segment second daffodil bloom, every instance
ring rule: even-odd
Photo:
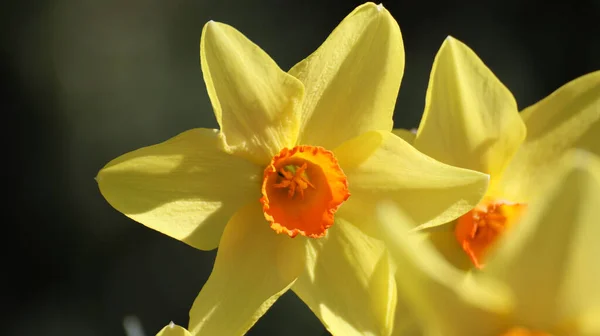
[[[600,336],[600,264],[597,259],[600,254],[600,245],[597,240],[600,235],[600,159],[587,152],[578,150],[567,154],[556,167],[548,172],[550,179],[546,181],[518,225],[498,240],[497,247],[489,254],[485,272],[471,273],[459,272],[437,253],[430,241],[405,234],[410,229],[400,211],[391,207],[382,208],[381,213],[388,225],[383,226],[389,248],[398,268],[404,272],[398,275],[398,291],[402,299],[413,311],[426,335],[462,336],[466,335],[491,336]]]
[[[404,67],[403,43],[398,25],[384,7],[368,3],[357,8],[343,20],[318,50],[287,72],[281,70],[267,54],[231,26],[215,22],[208,22],[203,29],[200,48],[202,73],[220,130],[193,129],[160,144],[133,151],[109,162],[96,177],[102,194],[114,208],[140,223],[202,250],[219,248],[212,273],[193,304],[188,330],[195,335],[239,335],[247,331],[285,291],[291,288],[317,315],[330,332],[337,335],[387,335],[391,333],[396,295],[381,241],[372,236],[375,205],[380,199],[390,199],[407,212],[419,226],[434,226],[452,220],[467,212],[480,201],[489,181],[488,175],[438,162],[423,154],[392,133],[392,115]]]
[[[531,199],[536,193],[559,157],[570,148],[585,149],[595,154],[600,154],[600,71],[593,72],[572,81],[539,102],[519,113],[515,100],[510,92],[483,63],[472,50],[456,39],[448,37],[440,48],[433,65],[426,97],[425,111],[416,135],[404,130],[395,131],[422,152],[442,162],[459,167],[476,170],[490,175],[491,181],[485,197],[476,208],[449,225],[440,226],[431,232],[431,238],[448,259],[457,266],[464,269],[472,267],[482,268],[485,263],[485,255],[503,233],[515,225],[527,210]]]

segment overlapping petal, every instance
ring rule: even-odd
[[[334,151],[340,165],[348,177],[351,196],[338,211],[338,215],[359,226],[368,233],[374,228],[375,206],[382,200],[391,199],[409,215],[420,228],[431,227],[447,223],[472,209],[482,198],[487,188],[489,179],[488,175],[479,172],[451,166],[437,161],[423,154],[400,138],[388,132],[371,131],[346,142]]]
[[[303,93],[303,85],[297,79],[281,70],[273,60],[261,49],[232,27],[224,24],[211,21],[205,25],[202,33],[200,50],[202,71],[212,105],[221,130],[230,151],[261,164],[265,164],[284,147],[290,147],[295,143],[300,123],[298,110],[302,101]]]
[[[434,61],[426,97],[425,111],[414,143],[415,147],[424,153],[442,162],[459,167],[477,170],[491,175],[492,181],[499,179],[503,171],[526,136],[526,128],[518,112],[516,103],[510,91],[500,82],[471,49],[456,39],[448,37],[442,45]]]
[[[341,219],[337,219],[335,224],[330,229],[325,238],[307,240],[307,252],[306,269],[291,288],[312,310],[321,320],[328,330],[335,335],[389,335],[392,330],[396,296],[395,285],[383,244],[379,241],[367,236],[351,224]]]
[[[163,328],[156,336],[193,336],[186,329],[180,326],[179,326],[172,323]]]
[[[495,257],[491,258],[486,268],[487,273],[507,283],[519,299],[515,314],[520,319],[540,330],[561,330],[569,334],[578,334],[573,328],[577,329],[580,317],[600,312],[600,265],[597,260],[600,255],[600,245],[596,242],[600,234],[600,227],[598,219],[598,205],[600,205],[600,159],[585,151],[575,151],[570,153],[560,162],[565,166],[562,173],[554,173],[552,186],[545,188],[536,201],[532,203],[525,218],[501,243]],[[600,326],[596,327],[595,334],[600,334]]]
[[[552,172],[556,163],[563,154],[570,149],[577,148],[583,149],[600,156],[600,70],[578,78],[566,84],[541,101],[525,109],[521,114],[527,127],[527,137],[507,169],[502,181],[502,193],[508,197],[516,200],[527,199],[535,194],[538,185],[545,184]]]
[[[473,269],[473,263],[458,241],[455,233],[457,221],[453,221],[446,225],[435,227],[422,232],[427,235],[430,241],[445,259],[456,268],[466,271]]]
[[[303,127],[298,144],[318,145],[327,148],[334,148],[346,140],[370,130],[391,130],[393,111],[404,69],[404,54],[402,37],[397,23],[386,9],[381,5],[367,3],[358,7],[342,21],[323,44],[314,53],[291,69],[289,73],[301,80],[306,89],[306,98],[303,103],[301,118]]]
[[[400,301],[411,307],[425,334],[430,335],[460,336],[469,335],[500,335],[505,326],[503,319],[513,305],[512,297],[501,284],[491,281],[476,281],[472,275],[459,272],[447,264],[428,241],[409,231],[412,227],[410,217],[391,203],[384,203],[378,209],[378,216],[382,224],[382,236],[396,264],[397,271],[396,276]],[[397,324],[402,325],[404,321],[402,316],[398,316]]]
[[[554,182],[547,186],[531,206],[521,223],[502,239],[486,265],[485,273],[475,275],[458,271],[444,262],[429,241],[409,232],[411,219],[396,207],[386,203],[378,208],[382,224],[383,238],[396,264],[398,285],[399,303],[405,303],[412,308],[426,333],[446,335],[500,335],[512,328],[520,326],[533,330],[559,335],[595,335],[600,333],[597,317],[600,310],[600,292],[597,285],[600,281],[600,267],[596,261],[600,250],[595,240],[600,234],[597,218],[597,207],[600,202],[600,159],[585,151],[574,151],[561,160],[560,168],[554,170]]]
[[[278,235],[272,230],[262,214],[260,204],[256,201],[240,209],[231,219],[227,225],[223,234],[212,273],[197,297],[190,312],[190,322],[189,329],[192,334],[209,335],[243,335],[293,283],[302,270],[304,263],[304,253],[302,241],[298,239],[291,239],[286,235]]]
[[[163,143],[139,149],[121,156],[111,161],[98,173],[97,180],[101,193],[114,208],[131,218],[147,226],[199,249],[208,250],[216,248],[226,223],[239,207],[251,200],[260,196],[260,181],[262,169],[246,160],[226,153],[222,148],[217,131],[208,129],[194,129],[185,132]]]

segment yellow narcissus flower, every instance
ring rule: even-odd
[[[541,101],[527,108],[519,114],[516,103],[511,93],[467,46],[452,37],[448,37],[441,47],[434,61],[426,97],[425,111],[416,134],[403,130],[396,130],[397,134],[413,144],[417,149],[439,161],[455,166],[475,170],[489,174],[491,178],[490,185],[485,197],[477,207],[451,224],[431,230],[431,238],[444,255],[457,267],[465,269],[475,266],[480,269],[485,263],[485,255],[501,234],[515,224],[526,210],[532,198],[547,178],[547,174],[561,155],[570,148],[581,148],[600,155],[600,70],[583,76],[565,85]]]
[[[165,326],[162,330],[158,332],[156,336],[191,336],[190,332],[181,326],[175,325],[172,321],[169,325]]]
[[[212,273],[193,304],[188,330],[195,335],[238,335],[248,330],[284,292],[291,288],[321,320],[329,331],[338,335],[389,335],[392,329],[396,295],[383,244],[374,234],[375,205],[381,200],[389,199],[406,211],[419,226],[428,227],[448,222],[467,212],[480,201],[489,181],[489,175],[443,164],[426,156],[392,133],[392,115],[404,67],[403,43],[398,25],[385,8],[369,3],[354,10],[333,32],[319,49],[286,73],[263,51],[231,26],[215,22],[208,22],[203,29],[200,50],[202,71],[220,130],[193,129],[160,144],[133,151],[110,162],[99,173],[97,179],[101,193],[113,207],[138,222],[202,250],[219,248]]]
[[[399,297],[413,309],[425,335],[462,336],[466,335],[489,336],[600,336],[600,262],[600,244],[596,241],[600,235],[600,158],[581,150],[566,153],[556,169],[547,172],[549,178],[531,203],[519,224],[500,238],[495,249],[490,252],[485,272],[477,274],[458,271],[445,260],[428,240],[418,239],[416,234],[405,234],[411,227],[406,224],[408,220],[401,212],[391,206],[382,207],[380,214],[386,223],[382,226],[390,252],[401,273],[397,275]]]

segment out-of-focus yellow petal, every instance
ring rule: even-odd
[[[552,184],[543,190],[539,197],[531,202],[522,221],[499,242],[498,249],[486,265],[486,272],[507,283],[512,289],[518,299],[515,315],[530,326],[540,330],[552,331],[551,327],[558,328],[568,328],[573,321],[590,311],[600,312],[600,265],[597,260],[600,255],[600,246],[597,241],[600,236],[599,214],[600,194],[600,159],[585,151],[574,151],[567,154],[561,162],[565,167],[555,172]],[[578,334],[574,330],[567,334]]]
[[[600,156],[600,70],[575,79],[563,86],[541,101],[525,109],[521,114],[527,126],[527,138],[515,156],[508,168],[502,180],[502,192],[506,197],[517,201],[526,200],[535,194],[538,185],[543,185],[552,174],[555,164],[565,152],[572,148],[584,149]]]
[[[351,224],[338,218],[324,238],[308,240],[306,271],[298,279],[291,289],[302,299],[321,320],[328,330],[335,335],[389,335],[392,330],[396,296],[395,285],[382,242],[367,236]]]
[[[412,307],[403,299],[401,297],[396,299],[396,313],[394,319],[394,326],[393,330],[392,335],[412,335],[419,336],[426,335],[423,330],[424,329],[421,325],[422,321],[416,318],[416,313]],[[395,277],[393,281],[396,281]]]
[[[427,92],[425,109],[414,144],[417,149],[438,160],[451,165],[471,169],[490,174],[493,182],[498,179],[526,136],[526,128],[518,113],[517,105],[510,91],[500,82],[471,49],[456,39],[448,37],[443,43],[434,61]]]
[[[413,144],[416,137],[416,131],[409,130],[405,129],[393,129],[392,132],[393,133],[401,138],[410,144]]]
[[[188,329],[195,335],[243,335],[293,283],[304,266],[303,241],[298,239],[292,239],[286,235],[278,235],[272,230],[262,214],[260,204],[256,202],[244,207],[234,215],[225,228],[219,247],[213,271],[195,301],[190,312],[190,324]]]
[[[217,130],[195,129],[183,133],[163,143],[139,149],[121,156],[111,161],[98,173],[97,180],[101,193],[114,208],[136,221],[197,248],[205,250],[216,248],[225,225],[238,208],[254,198],[258,201],[260,194],[260,181],[262,174],[262,169],[246,160],[223,152]]]
[[[600,334],[600,319],[597,317],[600,316],[600,307],[595,307],[580,316],[573,323],[578,332],[578,335],[583,336],[595,336]]]
[[[173,322],[172,321],[169,325],[165,326],[162,330],[158,332],[156,336],[193,336],[186,329],[177,325],[173,324]]]
[[[397,271],[396,276],[399,296],[398,300],[410,307],[427,335],[461,336],[468,335],[499,335],[506,327],[504,318],[512,306],[512,297],[501,284],[483,279],[475,279],[471,274],[459,272],[446,263],[429,242],[418,234],[409,232],[413,225],[410,218],[392,203],[384,203],[378,207],[377,215],[382,225],[382,236],[395,262]]]
[[[462,248],[460,244],[458,243],[455,232],[457,221],[454,221],[450,223],[423,231],[428,237],[439,253],[451,264],[457,268],[465,271],[473,269],[473,263],[469,257]]]
[[[379,131],[371,131],[346,142],[334,151],[341,167],[347,175],[351,197],[338,209],[338,215],[361,227],[368,232],[374,228],[375,207],[381,200],[391,199],[409,215],[420,228],[431,227],[447,223],[469,211],[481,200],[487,188],[489,176],[479,172],[451,166],[437,161],[421,153],[405,141],[389,132]]]
[[[298,111],[303,97],[303,85],[297,79],[281,70],[273,60],[261,49],[232,27],[221,23],[211,21],[205,25],[202,33],[200,50],[202,71],[214,112],[229,150],[260,164],[265,164],[284,147],[290,147],[295,144],[300,123]]]
[[[306,98],[302,107],[302,122],[304,126],[300,133],[299,143],[334,148],[344,141],[370,130],[392,130],[392,116],[404,68],[404,54],[402,37],[397,23],[386,9],[381,5],[367,3],[358,7],[341,22],[319,49],[291,69],[289,73],[301,80],[306,88]]]

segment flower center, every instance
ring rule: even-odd
[[[552,336],[551,334],[544,332],[536,331],[532,331],[528,329],[520,327],[514,327],[512,328],[506,332],[501,334],[500,336]]]
[[[472,210],[459,218],[455,230],[455,236],[462,248],[467,254],[475,266],[480,269],[483,267],[485,256],[489,249],[506,230],[519,219],[526,207],[525,203],[515,203],[504,200],[485,199]]]
[[[282,181],[274,185],[275,188],[288,188],[288,196],[292,199],[295,195],[296,191],[298,191],[302,200],[304,197],[304,190],[310,187],[315,189],[314,185],[309,181],[307,176],[305,172],[308,166],[305,161],[301,167],[290,165],[279,169],[278,174]]]
[[[279,233],[287,233],[291,238],[299,234],[313,238],[324,237],[328,228],[333,224],[334,214],[339,206],[350,196],[348,189],[348,182],[333,153],[321,147],[304,145],[291,148],[284,148],[278,155],[274,156],[269,165],[265,168],[263,178],[261,203],[263,207],[263,212],[272,229]]]

